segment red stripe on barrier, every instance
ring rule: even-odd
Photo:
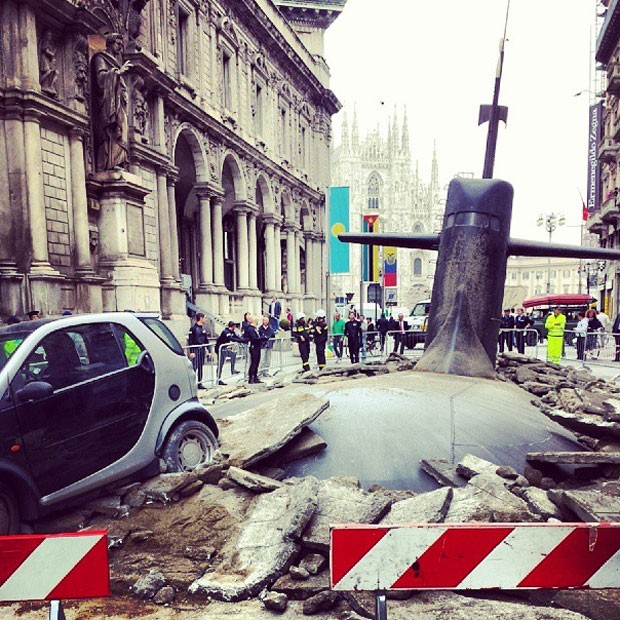
[[[101,534],[102,538],[94,546],[74,567],[50,593],[47,598],[52,600],[59,599],[101,597],[110,595],[110,588],[106,532],[87,532],[91,534]]]
[[[8,536],[0,537],[1,542],[0,555],[0,584],[4,583],[42,542],[42,536]]]
[[[418,558],[406,572],[391,586],[396,589],[419,588],[446,588],[455,587],[477,566],[485,559],[487,555],[513,531],[514,527],[495,527],[483,529],[459,530],[454,529],[448,530]]]
[[[359,526],[355,529],[349,530],[345,529],[331,530],[331,549],[337,547],[339,551],[336,558],[332,552],[331,557],[332,571],[331,569],[332,584],[336,583],[356,565],[385,535],[390,530],[377,528],[360,529]]]
[[[580,588],[620,549],[620,529],[616,528],[595,527],[589,528],[585,527],[577,529],[570,534],[519,583],[517,587],[548,588]]]

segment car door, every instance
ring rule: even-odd
[[[134,403],[133,383],[138,384],[136,366],[129,366],[116,333],[110,323],[96,323],[61,329],[45,337],[33,351],[13,380],[11,385],[15,398],[16,410],[30,469],[42,495],[46,495],[91,475],[121,458],[135,443],[141,431],[137,422],[125,426],[128,410],[135,413],[135,405],[126,406],[127,402]],[[33,381],[51,384],[51,393],[35,400],[20,399],[20,390]]]

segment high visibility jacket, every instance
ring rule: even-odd
[[[566,316],[560,313],[556,317],[552,312],[547,318],[545,322],[545,327],[547,331],[547,337],[554,337],[563,336],[565,330],[566,320]]]
[[[124,352],[128,365],[132,366],[136,364],[142,350],[133,338],[128,334],[124,333],[123,337],[124,343]]]

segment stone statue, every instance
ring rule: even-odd
[[[87,102],[88,70],[88,42],[86,37],[79,33],[76,37],[74,46],[73,61],[75,72],[75,98],[80,101]]]
[[[58,94],[56,86],[58,75],[56,53],[56,47],[52,30],[46,30],[43,34],[40,42],[39,53],[39,68],[40,84],[42,92],[52,97],[57,98]]]
[[[122,64],[122,34],[112,33],[106,36],[106,51],[95,54],[92,60],[93,84],[93,114],[96,156],[96,169],[100,171],[127,168],[129,163],[128,152],[128,90],[123,76],[132,66],[128,60]]]

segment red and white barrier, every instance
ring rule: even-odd
[[[25,535],[0,537],[0,601],[49,600],[109,596],[110,592],[107,546],[107,531],[89,531],[79,533],[48,535]]]
[[[331,585],[334,590],[368,590],[377,591],[407,589],[462,589],[615,588],[620,587],[620,524],[476,524],[430,524],[398,525],[387,527],[363,525],[337,526],[332,528],[330,555]]]

